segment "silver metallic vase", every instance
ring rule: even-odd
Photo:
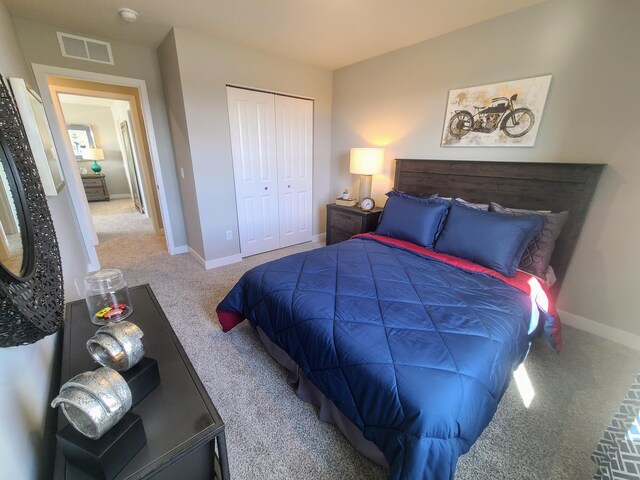
[[[125,371],[131,368],[141,360],[145,353],[141,339],[143,337],[143,333],[141,329],[133,323],[125,321],[106,325],[100,328],[92,338],[88,340],[86,345],[89,352],[96,362],[100,364],[114,369],[118,371]]]
[[[126,382],[119,373],[109,367],[101,367],[94,371],[81,373],[68,381],[61,387],[59,394],[51,403],[52,407],[60,406],[62,411],[74,428],[87,437],[95,440],[100,438],[123,417],[132,406],[132,394]]]

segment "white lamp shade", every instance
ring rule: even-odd
[[[104,160],[104,154],[103,149],[97,148],[86,148],[82,150],[82,156],[84,160]]]
[[[352,148],[350,151],[350,173],[354,174],[367,175],[379,174],[382,173],[384,154],[384,148]]]

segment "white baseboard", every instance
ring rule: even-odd
[[[117,199],[132,198],[131,194],[110,194],[109,197],[111,199]]]
[[[208,270],[209,269],[215,268],[231,264],[240,262],[242,260],[242,256],[239,254],[214,259],[206,261],[196,252],[188,246],[188,251],[201,266]]]
[[[187,245],[184,245],[180,246],[174,247],[170,249],[170,255],[174,255],[187,253],[189,252],[189,248]]]
[[[559,315],[562,322],[568,325],[604,338],[620,344],[635,350],[640,351],[640,336],[629,333],[614,327],[608,326],[566,311],[558,310]]]
[[[311,241],[315,243],[326,243],[326,233],[320,233],[322,234],[314,235],[312,236]]]
[[[188,248],[188,252],[202,267],[206,269],[206,263],[204,259],[196,252],[190,247],[186,247]]]
[[[206,269],[210,269],[219,267],[235,263],[241,262],[242,258],[241,254],[237,254],[229,256],[206,261],[205,266]]]

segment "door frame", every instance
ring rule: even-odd
[[[97,238],[80,176],[66,131],[60,123],[51,96],[48,85],[47,76],[55,76],[137,88],[140,95],[140,100],[149,150],[164,232],[169,255],[184,253],[184,247],[176,247],[173,238],[172,229],[157,146],[146,84],[144,80],[85,71],[39,64],[32,65],[35,78],[52,131],[56,145],[60,149],[63,145],[66,153],[60,156],[63,169],[69,191],[89,261],[89,270],[99,270],[100,266],[95,247]]]

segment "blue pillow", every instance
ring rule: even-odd
[[[375,233],[381,235],[408,241],[432,250],[436,238],[440,230],[449,206],[449,202],[438,198],[417,197],[396,191],[392,191],[387,194],[389,198],[386,204],[379,224]]]
[[[515,217],[470,208],[454,201],[451,206],[443,229],[435,244],[435,251],[456,256],[490,268],[509,277],[514,276],[524,250],[537,233],[541,230],[545,222],[544,216],[538,215],[530,215]]]

